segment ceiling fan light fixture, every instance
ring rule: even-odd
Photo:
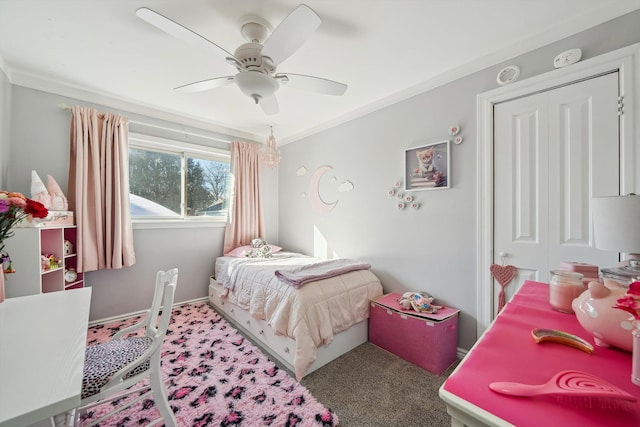
[[[262,44],[266,41],[273,31],[273,28],[269,22],[258,16],[252,15],[243,16],[238,22],[243,36],[248,42],[252,42]]]
[[[234,80],[242,92],[253,99],[258,104],[260,100],[271,97],[279,87],[278,81],[270,76],[256,71],[245,71],[235,75]]]
[[[274,28],[263,18],[250,15],[245,16],[239,20],[240,31],[247,42],[239,46],[233,54],[212,41],[181,24],[146,7],[137,9],[136,14],[139,18],[170,35],[199,47],[225,54],[226,62],[236,68],[237,74],[232,76],[216,77],[179,86],[174,89],[184,92],[196,92],[214,89],[234,82],[244,94],[253,99],[267,115],[279,114],[279,104],[275,94],[283,83],[293,88],[305,90],[331,95],[342,95],[347,88],[345,84],[317,77],[297,74],[275,74],[278,66],[298,50],[313,34],[321,24],[321,18],[309,7],[301,3],[294,9]]]
[[[263,165],[269,168],[273,169],[278,168],[281,158],[281,152],[277,147],[275,138],[273,134],[273,128],[274,127],[270,126],[271,132],[269,137],[267,137],[265,147],[263,147],[261,154],[261,158]]]

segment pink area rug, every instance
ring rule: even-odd
[[[246,339],[206,303],[184,305],[173,309],[172,320],[163,346],[162,369],[170,403],[179,426],[333,426],[338,424],[338,417],[314,398],[309,391],[286,372],[280,369],[252,343]],[[99,425],[102,426],[141,426],[158,417],[159,412],[151,399],[138,403]],[[88,330],[88,345],[106,341],[120,329],[139,321],[140,316],[122,321],[93,327]],[[108,411],[112,404],[106,403],[93,409],[82,418],[81,425],[85,425]]]

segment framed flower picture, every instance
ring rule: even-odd
[[[445,140],[405,150],[405,191],[421,190],[442,189],[450,188],[450,181],[449,177],[450,165],[450,144],[449,140]]]

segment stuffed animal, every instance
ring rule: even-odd
[[[41,255],[41,270],[44,271],[49,270],[50,268],[50,262],[48,257],[44,255]]]
[[[41,257],[41,268],[43,271],[60,268],[60,266],[61,260],[56,258],[55,255],[51,254],[42,254]]]
[[[271,247],[267,244],[264,245],[258,248],[252,248],[248,253],[247,251],[246,257],[255,258],[272,258]]]
[[[251,247],[254,248],[260,248],[266,245],[267,245],[267,241],[261,238],[253,238],[251,242]]]
[[[267,241],[261,238],[252,239],[251,244],[252,249],[246,254],[246,257],[255,258],[268,258],[272,257],[271,249],[270,245],[268,245]]]
[[[417,312],[435,313],[443,307],[438,305],[433,304],[434,297],[425,292],[405,292],[398,301],[402,308],[406,310],[412,309]]]

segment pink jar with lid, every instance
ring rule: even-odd
[[[574,313],[572,306],[573,300],[579,296],[584,290],[583,281],[583,274],[574,272],[559,270],[553,270],[551,273],[551,279],[549,283],[549,300],[550,304],[555,310],[566,313]]]

